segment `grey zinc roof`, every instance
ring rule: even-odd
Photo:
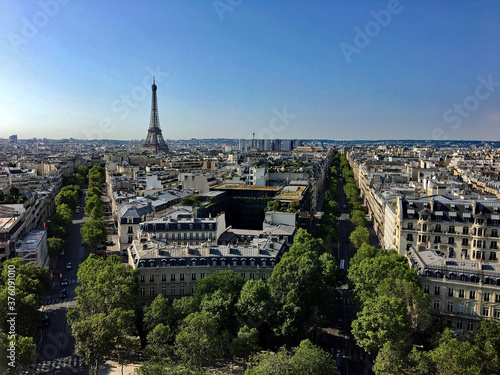
[[[153,213],[153,209],[148,205],[143,203],[137,202],[132,202],[130,203],[125,203],[121,205],[118,209],[118,213],[120,218],[126,217],[139,218]]]

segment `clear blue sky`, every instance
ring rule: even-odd
[[[17,133],[19,137],[145,139],[149,122],[152,74],[157,76],[160,124],[166,139],[218,137],[251,138],[253,132],[260,138],[399,139],[465,139],[500,140],[500,1],[388,1],[208,0],[188,1],[182,0],[100,1],[52,0],[30,1],[0,1],[0,138]],[[358,29],[370,36],[360,37]]]

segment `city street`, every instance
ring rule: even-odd
[[[350,332],[352,322],[356,317],[356,307],[348,289],[347,283],[341,287],[342,299],[338,301],[336,306],[329,321],[328,328],[323,328],[324,334],[321,338],[321,345],[335,357],[340,359],[340,370],[342,375],[356,375],[360,374],[367,375],[374,374],[371,370],[373,362],[373,358],[361,348],[356,345],[355,341]],[[349,265],[350,258],[354,255],[354,251],[349,242],[349,236],[353,228],[349,220],[348,202],[343,189],[344,183],[343,179],[338,179],[339,206],[341,210],[341,214],[338,220],[339,227],[338,242],[333,249],[333,255],[339,260],[344,259],[344,268],[347,272]]]
[[[43,313],[48,313],[48,327],[38,327],[34,337],[37,345],[36,364],[31,366],[29,373],[48,373],[53,374],[55,370],[67,369],[68,373],[75,374],[77,370],[84,370],[85,366],[82,359],[74,354],[74,341],[66,319],[66,314],[68,307],[75,305],[75,289],[78,285],[77,274],[79,264],[85,260],[89,254],[89,250],[84,248],[81,244],[80,227],[89,219],[85,216],[83,208],[79,208],[79,213],[73,213],[73,224],[67,239],[64,254],[58,258],[55,268],[52,288],[43,295],[41,301]],[[67,293],[65,298],[62,294],[64,289]],[[68,285],[61,285],[65,279]],[[68,263],[71,263],[71,269],[69,269]]]

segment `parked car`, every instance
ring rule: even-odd
[[[63,289],[60,294],[59,297],[59,298],[64,299],[68,296],[67,295],[66,289]]]
[[[72,263],[70,262],[68,262],[66,266],[67,271],[68,270],[71,270],[72,268]]]
[[[107,246],[111,246],[115,244],[114,243],[112,240],[109,240],[105,241],[105,243]]]
[[[68,284],[68,279],[65,279],[61,281],[61,286],[67,286]]]
[[[102,244],[101,244],[97,246],[97,249],[100,250],[105,250],[107,249],[106,245]]]

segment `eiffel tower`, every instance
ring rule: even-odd
[[[155,79],[153,76],[152,93],[151,112],[150,123],[147,136],[141,150],[144,152],[156,153],[169,151],[168,147],[163,138],[161,129],[160,127],[158,111],[157,97],[156,93],[157,87],[155,83]]]

